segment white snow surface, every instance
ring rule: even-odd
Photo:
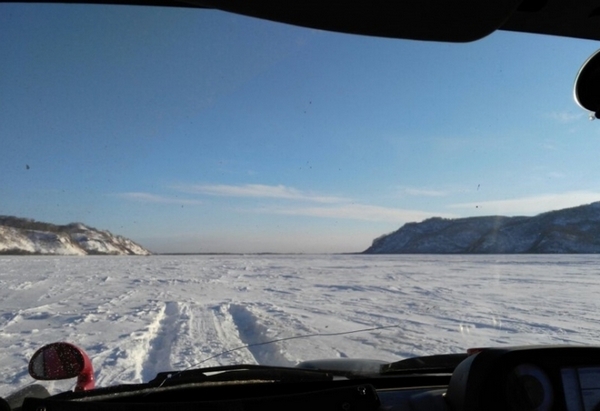
[[[33,382],[27,371],[28,358],[44,344],[65,340],[81,346],[92,358],[98,386],[148,381],[161,371],[235,363],[254,363],[291,366],[302,360],[347,357],[395,361],[411,356],[464,351],[469,347],[533,344],[597,344],[600,340],[599,255],[495,255],[491,256],[329,255],[241,255],[237,256],[168,256],[134,257],[0,256],[0,396]],[[302,335],[333,334],[375,327],[391,327],[372,331],[286,340],[218,354],[241,346]],[[73,388],[74,381],[42,382],[52,393]]]

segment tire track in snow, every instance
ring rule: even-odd
[[[266,365],[285,366],[292,366],[296,364],[285,357],[277,343],[262,344],[271,340],[268,335],[269,328],[259,322],[259,318],[243,305],[235,304],[230,304],[228,310],[238,331],[240,339],[243,343],[250,346],[247,348],[253,356],[258,364]]]
[[[237,349],[247,344],[242,340],[237,326],[229,310],[231,305],[228,303],[223,303],[212,307],[212,325],[216,337],[215,341],[219,345],[209,347],[210,352],[208,353],[209,357],[215,357],[209,361],[215,360],[218,364],[248,364],[257,363],[256,359],[248,349]]]
[[[172,368],[170,359],[172,347],[177,334],[176,331],[178,321],[180,317],[180,308],[178,302],[167,302],[162,310],[149,328],[149,340],[147,349],[145,359],[141,365],[141,370],[140,374],[142,381],[146,382],[154,378],[158,372],[168,371]]]
[[[228,355],[219,356],[206,361],[202,361],[219,353],[243,344],[237,335],[237,331],[226,310],[219,307],[202,305],[191,302],[192,303],[180,304],[180,316],[177,327],[176,333],[178,337],[172,346],[173,369],[180,370],[200,366],[216,366],[230,363]],[[251,356],[246,353],[246,360],[235,357],[234,362],[252,362]]]

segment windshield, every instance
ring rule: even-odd
[[[454,44],[374,38],[295,27],[216,11],[123,6],[0,4],[0,214],[31,220],[3,219],[0,231],[0,358],[0,395],[32,382],[25,365],[32,354],[45,343],[65,340],[79,345],[91,356],[99,385],[148,381],[160,371],[221,364],[246,363],[292,366],[303,360],[326,358],[371,358],[391,362],[418,355],[461,352],[475,346],[598,342],[596,256],[561,253],[599,252],[591,247],[544,248],[541,240],[516,254],[467,253],[499,238],[498,232],[478,243],[472,227],[431,234],[422,226],[409,226],[422,235],[414,248],[401,248],[399,239],[363,255],[376,239],[409,223],[443,224],[458,218],[490,216],[526,216],[598,202],[598,124],[573,102],[572,84],[579,67],[598,47],[590,41],[500,32],[474,43]],[[154,253],[150,256],[80,255],[143,252],[124,237]],[[503,241],[510,245],[526,241],[512,231]],[[73,381],[48,383],[54,390],[71,388]],[[542,224],[521,232],[538,234],[549,228]],[[293,338],[233,351],[236,347]]]

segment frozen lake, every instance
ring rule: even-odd
[[[0,396],[33,381],[26,371],[28,358],[42,345],[56,341],[70,341],[84,348],[93,359],[98,385],[147,381],[160,371],[241,362],[291,366],[305,359],[349,357],[396,361],[410,356],[463,351],[472,346],[569,343],[592,344],[600,343],[600,268],[600,256],[512,256],[242,255],[232,256],[72,257],[0,257],[0,368]],[[249,344],[312,334],[331,334],[288,340],[234,351],[212,358],[219,353]],[[72,388],[73,381],[44,384],[52,391]],[[376,327],[388,328],[341,335],[334,334]]]

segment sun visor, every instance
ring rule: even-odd
[[[534,33],[595,40],[600,40],[600,0],[524,0],[518,8],[501,28],[503,30]]]
[[[518,7],[522,0],[483,1],[479,0],[414,0],[392,1],[386,0],[368,1],[278,0],[201,0],[197,2],[193,0],[186,3],[193,5],[208,7],[269,20],[325,30],[374,36],[420,40],[455,42],[469,42],[485,37],[500,27]]]

